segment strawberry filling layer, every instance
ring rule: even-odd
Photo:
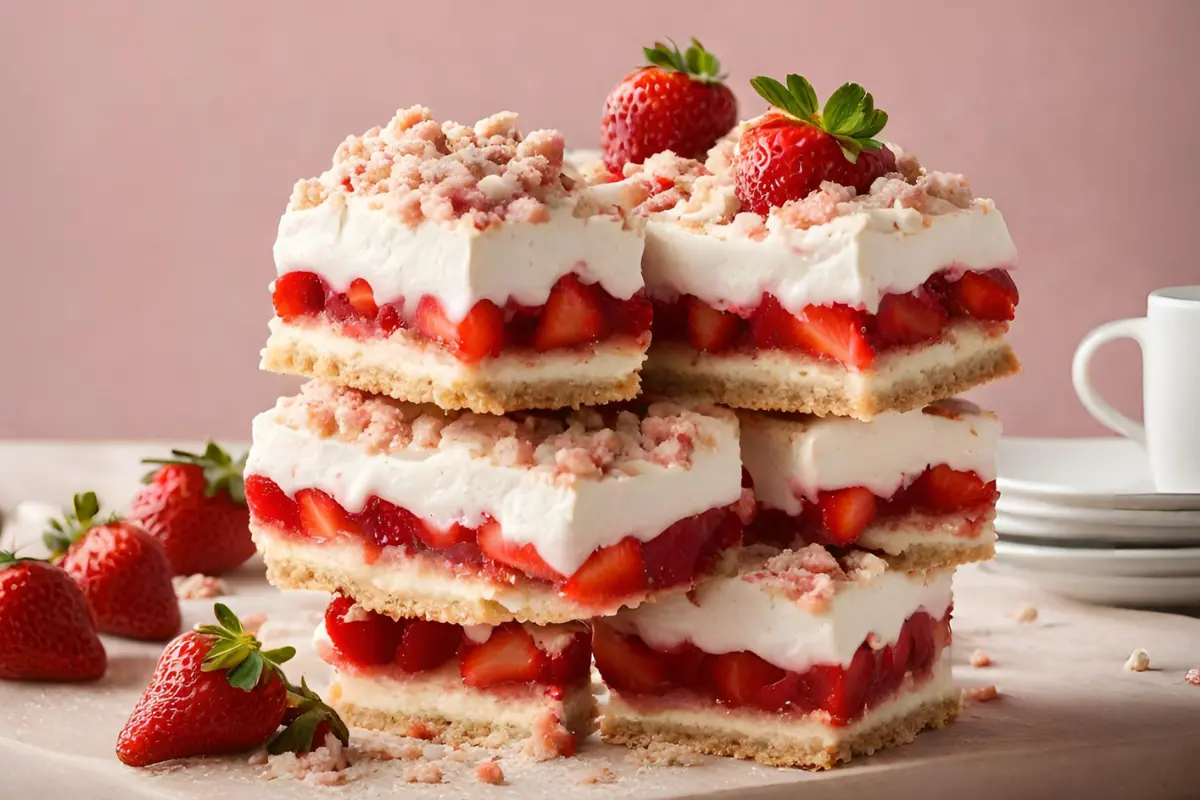
[[[732,508],[716,508],[679,520],[647,542],[628,535],[615,544],[595,550],[576,572],[566,577],[547,565],[531,543],[518,544],[504,538],[499,522],[489,519],[475,529],[457,523],[445,530],[432,525],[407,510],[372,495],[360,513],[350,513],[324,491],[310,488],[297,491],[292,499],[271,480],[256,474],[245,478],[247,502],[253,518],[291,536],[315,543],[357,542],[365,547],[368,561],[415,555],[439,558],[459,572],[472,571],[489,580],[508,585],[519,579],[532,580],[555,587],[561,595],[580,604],[601,606],[654,591],[689,584],[712,568],[720,554],[741,542],[742,525]]]
[[[638,636],[623,634],[604,621],[593,622],[593,652],[597,668],[606,684],[631,703],[674,707],[706,705],[713,702],[725,708],[745,707],[795,717],[818,711],[828,715],[829,725],[844,726],[859,718],[868,710],[895,696],[905,685],[905,677],[911,675],[913,686],[925,682],[951,638],[949,611],[939,620],[920,610],[906,619],[896,642],[874,649],[864,640],[848,665],[818,664],[803,672],[786,671],[747,651],[709,654],[686,642],[670,651],[656,650]]]
[[[508,623],[492,628],[486,639],[478,641],[467,634],[461,626],[418,619],[397,620],[357,607],[351,599],[339,595],[334,597],[326,609],[324,620],[326,632],[332,645],[332,652],[321,652],[322,658],[339,670],[402,679],[406,676],[431,671],[452,663],[456,664],[463,684],[475,688],[493,688],[517,684],[536,684],[545,686],[552,696],[588,680],[591,656],[588,630],[582,624],[576,628],[559,627],[554,631],[555,645],[552,651],[540,649],[533,636],[520,623]]]
[[[354,280],[346,293],[337,292],[320,276],[311,272],[288,272],[276,279],[272,298],[277,316],[286,321],[320,318],[335,323],[343,334],[361,340],[386,337],[403,328],[419,338],[439,344],[465,364],[513,351],[544,352],[589,346],[612,340],[643,340],[649,334],[653,308],[641,291],[625,301],[608,294],[598,283],[587,284],[571,273],[557,281],[545,304],[534,307],[521,305],[510,300],[502,307],[489,300],[478,301],[463,320],[456,323],[446,317],[438,298],[426,295],[418,299],[414,313],[406,315],[404,298],[397,298],[381,304],[375,299],[371,285],[361,277]]]
[[[894,521],[912,515],[919,515],[928,521],[939,516],[953,515],[975,520],[983,519],[994,509],[998,494],[994,481],[985,482],[974,472],[956,471],[945,465],[936,465],[928,468],[887,498],[877,496],[865,487],[858,486],[818,492],[816,502],[797,493],[802,506],[800,514],[792,515],[782,510],[760,506],[756,518],[745,528],[746,543],[768,543],[788,548],[796,540],[840,547],[852,544],[873,524]],[[752,488],[752,481],[748,473],[743,470],[743,484]],[[978,533],[978,525],[965,525],[964,530]]]
[[[911,293],[885,295],[875,315],[843,304],[807,306],[799,316],[787,312],[773,295],[764,294],[758,306],[718,311],[692,295],[681,295],[672,301],[654,299],[654,336],[661,341],[685,342],[698,351],[714,353],[778,349],[798,351],[861,371],[872,367],[877,356],[892,351],[939,340],[951,322],[965,320],[1001,325],[1013,320],[1020,295],[1007,270],[998,268],[983,272],[944,270],[933,276]]]

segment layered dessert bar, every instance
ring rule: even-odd
[[[746,533],[746,541],[761,541],[784,546],[810,543],[875,550],[897,567],[931,568],[989,559],[994,555],[995,463],[1001,427],[995,415],[961,399],[948,399],[915,411],[882,413],[869,423],[851,419],[770,412],[740,412],[742,457],[748,484],[752,485],[758,512]]]
[[[625,170],[629,180],[641,181],[652,194],[639,208],[648,216],[643,264],[647,292],[654,304],[654,341],[643,379],[648,389],[678,396],[688,395],[741,408],[778,410],[869,419],[884,410],[908,411],[1020,370],[1006,337],[1019,297],[1009,273],[1017,254],[1002,217],[991,200],[975,198],[963,176],[924,171],[909,155],[891,161],[885,173],[862,189],[826,181],[815,191],[781,205],[750,207],[740,198],[739,173],[746,163],[735,154],[743,142],[720,142],[705,164],[664,153]]]
[[[826,768],[857,755],[909,742],[925,727],[944,727],[959,710],[959,693],[951,684],[949,655],[952,570],[925,573],[894,570],[873,554],[855,550],[838,557],[819,545],[784,551],[756,544],[743,549],[739,575],[709,580],[685,597],[671,597],[593,623],[594,661],[610,692],[599,725],[607,742],[641,747],[654,742],[674,743],[702,753],[742,758],[779,766]]]
[[[526,408],[555,408],[630,399],[639,393],[638,375],[649,340],[651,309],[642,289],[643,224],[618,205],[640,199],[618,191],[591,190],[562,174],[563,139],[556,131],[519,133],[515,113],[499,113],[469,126],[434,121],[426,108],[402,109],[387,126],[349,137],[336,151],[332,167],[319,177],[298,182],[280,224],[273,252],[278,274],[272,288],[275,313],[261,363],[265,370],[324,379],[408,401],[494,413]]]
[[[672,403],[492,416],[410,404],[314,381],[255,419],[245,482],[253,535],[267,565],[269,578],[280,588],[342,591],[367,608],[397,618],[419,616],[442,622],[495,624],[515,620],[547,624],[608,614],[660,594],[684,591],[721,564],[724,552],[740,543],[746,504],[742,490],[737,419],[731,411],[714,407],[691,409]]]
[[[394,619],[368,610],[340,594],[331,600],[314,640],[318,655],[335,670],[327,698],[351,725],[438,740],[448,744],[482,744],[494,747],[525,740],[541,755],[573,755],[576,743],[594,730],[596,711],[590,688],[590,631],[583,622],[544,626],[511,622],[498,625],[458,625],[419,619]]]

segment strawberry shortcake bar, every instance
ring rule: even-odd
[[[752,484],[758,512],[746,532],[746,541],[763,541],[785,546],[808,543],[868,549],[886,556],[895,567],[930,568],[989,559],[994,555],[995,461],[1001,426],[995,415],[965,401],[951,398],[911,412],[885,412],[871,421],[769,412],[741,412],[741,448],[747,483]]]
[[[1009,273],[1017,253],[1002,216],[991,200],[975,198],[963,176],[923,170],[913,157],[896,152],[874,139],[886,120],[861,88],[847,83],[818,114],[811,87],[800,76],[789,76],[788,87],[760,77],[752,83],[775,107],[716,144],[705,163],[662,153],[624,170],[627,180],[642,184],[652,195],[638,207],[648,218],[643,264],[647,292],[654,305],[654,342],[643,380],[652,391],[699,397],[741,408],[779,410],[867,419],[885,410],[906,411],[1015,372],[1020,368],[1005,337],[1019,297]]]
[[[879,557],[857,550],[837,557],[819,545],[784,551],[756,544],[742,550],[739,574],[707,581],[687,596],[671,597],[593,623],[594,661],[610,692],[599,723],[605,741],[635,746],[668,741],[704,753],[750,759],[769,765],[828,768],[851,757],[911,741],[923,728],[945,726],[959,710],[959,693],[951,684],[949,655],[952,571],[912,572],[892,569]]]
[[[648,340],[652,309],[644,295],[640,264],[645,226],[619,203],[641,199],[624,192],[583,187],[562,172],[563,140],[557,132],[541,130],[522,137],[515,113],[499,113],[469,126],[433,120],[426,108],[402,109],[387,126],[349,137],[336,151],[332,167],[319,177],[297,182],[273,249],[278,274],[272,286],[275,313],[261,364],[266,370],[328,380],[407,401],[493,413],[528,408],[555,408],[635,398]]]
[[[415,618],[398,620],[368,610],[345,596],[334,596],[314,637],[317,654],[335,669],[328,700],[349,724],[454,744],[481,744],[499,746],[522,740],[539,758],[572,755],[578,742],[595,728],[596,709],[590,686],[590,630],[581,622],[542,626],[512,622],[497,625],[458,625]]]
[[[604,615],[661,594],[684,591],[721,564],[726,551],[740,544],[743,521],[753,510],[742,488],[737,419],[731,411],[714,407],[687,408],[670,402],[500,416],[444,411],[314,381],[256,418],[245,478],[252,532],[274,583],[281,588],[342,591],[368,609],[397,618],[419,616],[446,623],[495,624],[513,620],[547,624]]]

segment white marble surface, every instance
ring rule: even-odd
[[[719,759],[691,768],[642,768],[625,762],[625,750],[590,740],[580,758],[533,765],[512,755],[501,761],[510,783],[498,788],[477,783],[468,767],[447,771],[447,783],[430,786],[398,783],[404,762],[384,764],[370,776],[339,788],[312,787],[289,780],[268,781],[242,757],[199,759],[143,771],[123,767],[112,754],[115,737],[153,669],[160,647],[105,637],[111,664],[106,678],[91,685],[0,684],[0,798],[202,798],[252,792],[261,798],[380,797],[433,797],[559,798],[567,794],[600,797],[805,797],[969,798],[1014,797],[1196,797],[1200,776],[1200,687],[1185,684],[1185,671],[1200,666],[1200,620],[1177,615],[1080,606],[974,569],[965,569],[959,576],[954,625],[956,678],[963,687],[996,683],[1003,697],[988,704],[971,704],[952,728],[922,735],[916,743],[825,773],[811,774]],[[10,511],[22,502],[61,504],[73,492],[90,487],[106,493],[117,508],[132,495],[146,445],[0,445],[0,508]],[[270,618],[263,637],[272,645],[289,642],[301,649],[293,668],[321,686],[327,677],[308,642],[324,600],[319,595],[278,593],[262,580],[261,566],[252,564],[235,577],[227,602],[239,613],[266,612]],[[1127,656],[1138,646],[1150,652],[1152,670],[1137,674],[1122,669]],[[589,786],[579,781],[602,763],[619,776],[614,784]],[[212,601],[184,601],[186,624],[209,617]],[[995,666],[973,669],[966,662],[975,648],[986,649]],[[1039,610],[1035,623],[1018,623],[1015,614],[1032,603]],[[31,511],[21,530],[22,538],[39,530]]]

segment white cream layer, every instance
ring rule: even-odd
[[[999,419],[985,414],[965,414],[959,419],[950,419],[917,410],[903,413],[885,412],[868,422],[836,417],[781,416],[743,412],[741,416],[742,462],[753,479],[756,499],[764,505],[795,515],[801,513],[801,496],[815,502],[819,491],[861,486],[886,499],[932,465],[946,465],[958,471],[975,471],[984,482],[994,480],[996,452],[1001,431]]]
[[[839,586],[827,608],[819,614],[761,583],[752,583],[737,577],[711,579],[687,595],[670,596],[616,615],[616,626],[634,632],[655,649],[673,649],[687,640],[708,654],[749,651],[784,670],[803,672],[818,663],[847,665],[870,633],[878,635],[884,644],[895,643],[905,620],[921,609],[939,620],[950,606],[953,569],[927,574],[888,571],[868,581]]]
[[[472,225],[445,226],[429,220],[412,229],[381,208],[373,208],[371,198],[334,194],[318,206],[283,214],[273,252],[278,274],[306,270],[321,275],[336,290],[344,293],[355,278],[363,278],[371,285],[377,303],[395,302],[403,298],[406,312],[412,314],[422,295],[438,297],[449,319],[460,322],[477,301],[488,299],[502,306],[510,298],[523,305],[544,305],[554,284],[564,275],[576,272],[585,283],[598,282],[612,296],[626,300],[643,287],[641,268],[644,235],[638,226],[627,226],[611,216],[574,217],[571,204],[554,207],[544,223],[510,222],[481,232]]]
[[[890,208],[860,211],[805,230],[783,227],[775,216],[768,220],[768,235],[759,241],[734,233],[731,224],[699,229],[660,219],[648,222],[643,263],[647,292],[653,297],[672,297],[679,293],[691,294],[716,308],[757,307],[764,293],[774,295],[789,312],[797,313],[810,304],[843,303],[875,313],[884,294],[910,292],[935,273],[948,268],[982,270],[1015,265],[1017,252],[1001,215],[990,200],[979,200],[970,208],[928,217],[914,210]]]
[[[488,459],[474,456],[468,444],[445,443],[437,449],[414,448],[390,454],[369,454],[357,445],[294,430],[276,422],[274,410],[256,416],[246,473],[270,477],[290,497],[303,488],[316,488],[328,493],[352,514],[360,511],[373,494],[445,529],[455,522],[477,528],[487,515],[499,522],[504,539],[520,544],[531,543],[541,558],[561,574],[571,576],[593,552],[629,536],[648,542],[679,520],[738,501],[741,493],[741,468],[736,420],[707,417],[689,467],[678,465],[667,467],[648,462],[631,463],[638,474],[556,483],[545,474],[520,467],[503,467]]]
[[[478,381],[502,383],[552,381],[577,381],[591,383],[608,380],[616,381],[639,370],[646,357],[644,349],[634,344],[599,343],[589,351],[552,352],[536,354],[536,358],[504,354],[472,364],[464,364],[447,351],[430,343],[418,343],[399,331],[386,339],[360,340],[341,335],[325,324],[290,324],[275,316],[270,321],[268,347],[297,344],[354,364],[359,368],[375,368],[390,373],[401,372],[410,376],[423,376],[443,385],[452,385],[462,381]]]

